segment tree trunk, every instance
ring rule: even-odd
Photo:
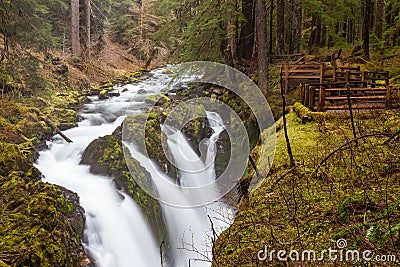
[[[375,13],[376,11],[374,30],[375,34],[380,40],[382,37],[382,29],[384,13],[384,8],[385,4],[384,0],[376,0],[376,4]]]
[[[363,51],[363,52],[365,60],[369,60],[370,57],[369,52],[369,40],[370,24],[370,20],[371,16],[370,15],[371,9],[370,11],[371,5],[371,0],[363,0],[364,4],[364,12],[362,28]]]
[[[314,38],[315,37],[314,43],[316,46],[320,46],[321,36],[321,19],[318,15],[316,18],[315,34]]]
[[[309,38],[308,47],[308,53],[310,54],[312,53],[312,49],[314,45],[315,35],[315,27],[316,19],[315,14],[312,15],[311,24],[311,30],[312,28],[311,33]]]
[[[242,3],[242,11],[245,21],[243,25],[241,30],[238,48],[238,56],[240,59],[251,60],[252,58],[254,42],[254,0],[244,0]]]
[[[348,25],[347,34],[347,38],[346,40],[348,44],[353,43],[353,23],[352,19],[348,19]]]
[[[258,82],[259,87],[264,95],[267,96],[268,86],[268,59],[267,48],[266,15],[266,9],[265,4],[263,0],[256,0],[256,34],[257,56],[259,83]]]
[[[269,26],[269,53],[272,54],[273,50],[273,16],[274,4],[274,0],[271,0],[270,3],[270,9]]]
[[[285,0],[277,0],[276,17],[277,15],[277,39],[276,37],[277,45],[277,53],[280,54],[284,54],[285,50],[285,34],[284,25],[285,21],[284,18],[285,12],[284,14],[285,4]]]
[[[72,52],[73,56],[80,56],[80,47],[79,26],[79,0],[71,0],[71,40]]]
[[[88,61],[90,61],[91,41],[90,39],[91,37],[91,7],[90,0],[84,0],[84,13],[85,17],[84,22],[84,45],[85,49],[84,54],[84,58]]]
[[[229,50],[231,54],[230,56],[234,59],[236,59],[237,55],[237,38],[236,31],[237,33],[236,26],[237,17],[236,13],[237,5],[236,0],[235,3],[228,3],[227,10],[226,9],[227,14],[226,29],[227,39],[227,43],[230,48]]]
[[[302,8],[301,4],[298,0],[294,0],[293,3],[293,51],[296,55],[296,53],[300,53],[301,44],[302,32]]]

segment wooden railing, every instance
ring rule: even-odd
[[[315,111],[338,110],[349,109],[349,101],[351,101],[351,105],[353,109],[375,109],[392,108],[394,102],[398,105],[398,101],[395,100],[393,96],[393,92],[398,92],[399,88],[394,88],[389,86],[384,88],[380,87],[373,88],[371,87],[351,87],[350,83],[347,83],[345,87],[328,88],[324,86],[311,86],[307,84],[301,84],[300,88],[301,92],[300,102],[311,110]]]
[[[283,90],[286,95],[289,91],[289,87],[297,87],[301,83],[309,83],[316,82],[323,83],[326,73],[326,67],[324,63],[318,63],[296,64],[290,64],[286,63],[281,68],[281,90]],[[293,84],[289,84],[292,82]]]
[[[290,64],[286,62],[281,68],[281,87],[285,94],[288,94],[290,88],[297,88],[302,83],[313,84],[318,83],[322,84],[339,82],[358,83],[362,83],[362,87],[374,87],[389,86],[389,72],[373,72],[361,71],[359,66],[355,67],[347,66],[335,67],[327,67],[325,63]]]

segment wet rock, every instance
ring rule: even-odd
[[[145,89],[139,89],[137,93],[140,94],[146,94],[147,93]]]
[[[91,173],[105,175],[112,177],[118,188],[130,195],[140,208],[147,220],[152,230],[158,238],[158,242],[165,240],[167,231],[165,226],[163,214],[159,203],[144,191],[136,182],[134,178],[141,179],[145,183],[151,184],[152,182],[150,175],[137,161],[130,156],[123,153],[123,145],[121,141],[122,136],[121,131],[121,126],[112,135],[108,135],[95,140],[87,147],[82,156],[81,164],[89,165]]]
[[[109,92],[107,90],[104,90],[100,91],[100,92],[98,96],[100,100],[108,99],[109,97]]]

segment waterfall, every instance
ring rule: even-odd
[[[81,119],[77,127],[63,132],[74,141],[71,145],[57,137],[47,142],[48,149],[40,152],[40,156],[35,165],[44,175],[43,181],[62,186],[77,193],[80,198],[80,204],[84,208],[86,219],[84,232],[86,239],[85,248],[95,261],[97,267],[151,267],[160,266],[160,258],[159,247],[146,221],[137,205],[129,196],[115,188],[111,177],[91,174],[88,166],[79,165],[83,152],[92,141],[99,137],[110,134],[121,124],[127,114],[143,113],[144,101],[148,96],[158,93],[170,78],[160,69],[152,72],[150,78],[138,84],[132,84],[124,86],[127,90],[119,97],[100,101],[91,96],[92,102],[84,105],[79,114]],[[165,266],[188,266],[191,258],[191,266],[210,266],[211,262],[199,261],[194,259],[211,260],[210,227],[209,217],[214,220],[215,230],[219,233],[228,226],[233,215],[229,207],[217,202],[204,207],[190,208],[179,208],[160,203],[165,217],[170,243],[165,245],[169,261]],[[172,128],[167,136],[169,148],[181,171],[180,175],[183,186],[191,187],[211,183],[215,178],[213,160],[216,154],[215,144],[219,135],[224,129],[223,122],[217,113],[207,112],[208,123],[213,130],[213,135],[202,143],[206,148],[205,157],[200,157],[193,149],[182,133]],[[172,179],[154,167],[150,160],[138,152],[132,144],[127,144],[132,155],[151,175],[161,195],[180,199],[190,207],[192,197],[183,194],[181,190],[163,190],[163,181],[174,183]],[[215,218],[223,216],[227,222],[223,223]],[[209,259],[200,256],[197,252],[205,252]],[[146,93],[138,93],[139,89],[144,89]]]
[[[163,203],[162,208],[165,215],[171,244],[169,248],[172,252],[174,260],[170,266],[189,266],[188,262],[191,261],[190,266],[210,266],[210,261],[212,257],[210,242],[212,232],[210,219],[213,221],[214,231],[219,234],[223,230],[230,225],[233,215],[233,211],[228,206],[221,202],[214,202],[204,207],[186,208],[176,207]],[[213,132],[209,139],[201,140],[206,147],[206,152],[205,161],[197,154],[182,132],[167,126],[163,131],[167,136],[168,147],[180,172],[181,185],[185,187],[198,187],[213,182],[215,178],[214,164],[213,163],[217,152],[215,144],[218,139],[219,135],[224,129],[223,121],[217,113],[211,112],[206,112],[208,122]],[[162,199],[180,199],[176,202],[183,203],[185,207],[190,207],[193,202],[193,198],[201,198],[201,195],[189,195],[176,188],[165,188],[162,183],[166,182],[173,183],[173,180],[156,167],[156,165],[143,155],[131,144],[126,144],[133,157],[138,160],[143,167],[150,173]]]

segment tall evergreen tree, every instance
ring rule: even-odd
[[[266,9],[264,0],[256,0],[256,37],[257,55],[258,71],[259,81],[258,85],[265,96],[267,96],[268,86],[268,59],[267,44],[266,13]]]
[[[285,0],[277,0],[276,17],[276,23],[277,27],[276,31],[277,37],[276,36],[277,53],[280,54],[284,54],[285,50],[285,4]]]
[[[363,0],[364,8],[362,29],[363,49],[364,58],[368,60],[369,60],[370,56],[369,48],[370,40],[370,29],[371,25],[370,21],[371,15],[371,0]]]
[[[254,36],[254,31],[255,27],[254,20],[254,0],[242,0],[242,12],[244,21],[241,28],[240,34],[239,45],[238,50],[240,58],[250,61],[252,57],[254,42],[255,37]]]
[[[79,0],[71,0],[71,40],[72,54],[75,56],[80,56],[80,33],[79,28],[80,22],[79,24],[80,19],[79,12]]]

